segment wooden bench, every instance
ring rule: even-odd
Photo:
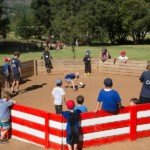
[[[109,59],[103,63],[100,59],[98,64],[99,64],[98,70],[99,68],[98,72],[111,74],[126,75],[134,76],[138,76],[145,70],[146,70],[147,61],[146,63],[146,61],[142,61],[128,60],[127,63],[117,60],[116,61],[114,64],[114,59]]]

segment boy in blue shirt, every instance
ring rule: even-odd
[[[67,83],[66,87],[68,87],[68,86],[71,82],[73,90],[76,91],[77,89],[75,86],[75,85],[74,81],[78,79],[79,77],[79,73],[78,72],[74,73],[66,74],[64,78]]]
[[[14,54],[14,58],[11,59],[11,67],[13,78],[13,80],[11,92],[13,94],[18,94],[19,88],[19,84],[21,77],[22,73],[21,75],[21,64],[19,59],[18,59],[20,55],[20,52],[18,51],[17,50]],[[14,89],[15,88],[17,89]]]
[[[94,112],[97,112],[99,108],[101,103],[102,103],[102,105],[101,109],[107,112],[112,113],[114,114],[118,112],[119,108],[123,108],[121,103],[121,99],[117,91],[113,90],[112,88],[113,84],[112,79],[108,78],[107,77],[104,81],[105,88],[100,91],[98,96],[96,108],[95,108]]]
[[[78,95],[76,99],[78,104],[79,105],[75,106],[74,110],[79,110],[81,112],[87,112],[88,111],[86,106],[82,105],[84,101],[84,97],[82,95]]]
[[[66,130],[67,132],[66,142],[69,150],[77,150],[77,146],[79,142],[79,128],[78,121],[80,112],[78,111],[74,111],[75,104],[73,100],[68,100],[66,103],[68,110],[69,111],[66,111],[62,112],[62,115],[66,118],[67,122]]]
[[[10,59],[9,58],[5,58],[4,72],[5,78],[5,87],[10,87],[10,74],[11,70],[10,66],[9,62],[10,64]]]

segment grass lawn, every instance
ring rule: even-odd
[[[110,55],[113,57],[111,58],[115,58],[119,56],[121,51],[123,50],[126,51],[126,55],[130,58],[128,59],[137,60],[146,60],[146,61],[150,60],[150,45],[123,45],[119,46],[106,46],[106,47],[110,53]],[[80,58],[82,59],[84,57],[86,50],[90,50],[91,52],[91,56],[94,58],[98,58],[99,56],[100,50],[101,50],[103,46],[78,46],[80,47],[75,47],[75,54],[76,58]],[[72,51],[71,47],[67,47],[59,51],[53,50],[50,51],[52,56],[54,59],[73,58],[74,55]],[[25,61],[35,59],[40,59],[40,58],[42,55],[42,51],[31,51],[27,52],[21,53],[20,58],[21,61]],[[4,49],[0,48],[0,65],[3,65],[4,63],[4,58],[9,56],[10,60],[13,56],[13,52],[11,48]]]

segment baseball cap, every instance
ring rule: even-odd
[[[90,54],[90,50],[87,50],[86,53],[87,54],[89,55]]]
[[[123,51],[119,54],[124,55],[127,53],[124,51]]]
[[[107,77],[104,81],[104,85],[108,87],[111,87],[113,84],[112,79],[108,78]]]
[[[5,62],[9,62],[11,60],[9,58],[5,58],[4,60]]]
[[[56,79],[56,84],[62,84],[62,80],[58,79],[57,81]]]
[[[68,100],[66,103],[68,109],[73,109],[75,106],[74,100]]]

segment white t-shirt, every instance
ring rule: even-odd
[[[62,105],[63,101],[62,96],[66,95],[65,94],[65,92],[63,88],[61,87],[56,87],[52,90],[52,94],[54,98],[54,105]]]
[[[121,60],[128,60],[128,57],[126,56],[122,57],[124,56],[119,56],[118,59]]]

